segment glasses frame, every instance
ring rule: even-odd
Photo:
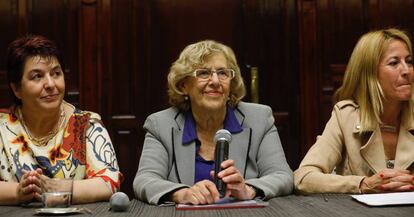
[[[235,77],[235,70],[234,70],[230,68],[212,69],[200,68],[193,70],[192,76],[200,80],[209,80],[215,72],[217,76],[220,81],[224,81],[231,80]],[[229,77],[226,79],[220,79],[220,78],[216,72],[221,70],[229,70],[231,73],[230,77]],[[199,70],[208,70],[209,72],[209,77],[207,78],[201,78],[197,77],[197,71]]]

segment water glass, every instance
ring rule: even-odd
[[[47,178],[43,180],[42,181],[42,202],[44,207],[47,208],[65,208],[70,206],[71,204],[73,189],[73,180],[71,179],[55,179]]]

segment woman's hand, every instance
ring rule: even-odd
[[[183,204],[192,204],[196,205],[201,204],[211,204],[219,200],[219,193],[214,183],[209,180],[202,180],[191,186],[193,187],[180,189],[173,193],[172,197],[172,201],[176,203]]]
[[[408,170],[392,169],[385,169],[373,175],[374,176],[364,178],[361,183],[360,188],[362,193],[390,192],[413,191],[414,189],[414,177]]]
[[[17,187],[17,193],[16,191],[17,199],[18,203],[29,202],[35,199],[40,201],[41,199],[41,188],[40,177],[42,174],[42,169],[38,169],[34,171],[29,171],[23,170],[23,175]]]
[[[223,162],[222,162],[221,166],[223,169],[222,171],[218,173],[218,178],[222,179],[225,184],[226,182],[226,192],[225,196],[231,196],[238,199],[242,200],[246,200],[253,199],[256,195],[256,193],[253,188],[247,185],[246,184],[244,179],[240,172],[234,165],[234,160],[229,159]],[[214,176],[214,172],[213,170],[213,174]]]

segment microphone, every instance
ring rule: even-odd
[[[113,194],[110,199],[110,209],[115,212],[120,212],[125,211],[128,209],[130,202],[129,198],[125,193],[121,192],[117,192]]]
[[[224,197],[226,190],[226,185],[222,180],[217,177],[217,174],[222,170],[221,165],[222,162],[228,159],[229,144],[231,141],[231,134],[228,130],[222,129],[217,131],[214,138],[214,142],[216,143],[215,152],[215,157],[214,162],[215,160],[214,177],[214,182],[220,194],[220,197]]]

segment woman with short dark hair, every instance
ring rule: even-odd
[[[65,92],[65,81],[59,52],[55,44],[44,37],[30,35],[15,40],[9,45],[7,57],[7,74],[10,87],[14,97],[14,105],[9,109],[0,111],[0,183],[0,204],[18,204],[39,200],[42,192],[41,184],[45,179],[56,178],[74,179],[73,186],[73,203],[81,203],[106,200],[120,188],[122,176],[119,170],[114,149],[107,131],[100,120],[100,116],[96,113],[80,110],[63,100]]]

